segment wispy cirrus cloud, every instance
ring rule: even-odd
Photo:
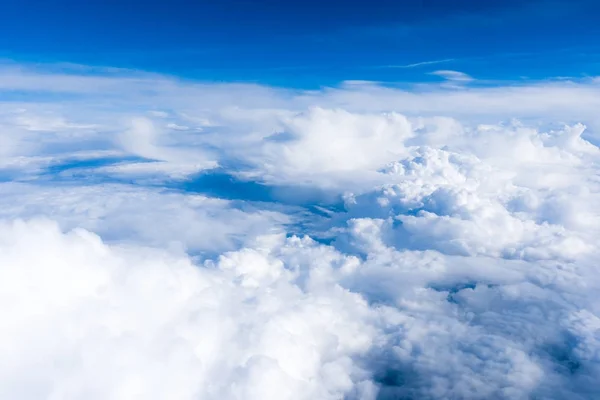
[[[440,64],[454,61],[456,60],[452,58],[448,58],[448,59],[425,61],[413,63],[401,65],[386,65],[379,67],[382,68],[397,68],[402,69],[415,68],[425,66]]]

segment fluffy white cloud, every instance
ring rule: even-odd
[[[369,221],[355,226],[355,240],[366,241],[370,256],[365,262],[305,239],[270,236],[260,238],[252,247],[223,255],[215,262],[196,266],[180,256],[138,247],[108,247],[86,230],[63,234],[50,222],[34,221],[6,224],[0,228],[1,297],[12,301],[2,303],[3,364],[0,373],[4,397],[33,398],[113,398],[148,397],[276,399],[281,398],[376,398],[414,397],[419,398],[526,398],[533,395],[577,398],[597,389],[594,378],[597,368],[595,307],[591,302],[599,285],[592,268],[576,271],[567,265],[449,256],[429,251],[397,251],[376,242],[377,229],[368,229]]]
[[[17,222],[0,226],[0,276],[2,359],[0,363],[0,396],[7,398],[94,398],[129,399],[133,397],[153,398],[260,399],[334,399],[353,391],[374,391],[366,373],[351,359],[368,351],[373,339],[373,330],[364,320],[371,310],[360,296],[341,289],[306,293],[294,281],[296,274],[285,269],[283,263],[269,254],[268,247],[222,255],[217,265],[195,266],[188,259],[142,248],[110,248],[96,236],[80,229],[63,235],[53,223],[43,221]]]
[[[31,91],[29,101],[3,101],[0,123],[0,396],[4,398],[352,399],[390,400],[399,398],[516,399],[537,398],[588,399],[600,391],[600,317],[597,261],[600,254],[600,151],[597,145],[599,93],[597,81],[541,82],[512,86],[458,88],[430,84],[401,89],[363,82],[315,91],[299,91],[248,85],[203,84],[122,70],[57,72],[14,66],[0,68],[0,90]],[[438,70],[438,75],[466,83],[463,74]]]
[[[404,141],[413,134],[410,123],[404,116],[393,113],[381,115],[369,114],[353,114],[340,109],[330,110],[319,108],[313,108],[304,113],[281,118],[279,131],[257,142],[254,151],[248,149],[239,157],[252,163],[252,168],[249,174],[272,182],[319,185],[335,187],[366,178],[376,173],[378,169],[399,158],[405,151]]]

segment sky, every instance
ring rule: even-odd
[[[227,0],[215,2],[205,1],[118,1],[24,0],[20,1],[3,1],[0,19],[0,57],[32,62],[61,62],[129,68],[158,72],[208,81],[254,82],[286,87],[317,88],[323,85],[333,85],[345,80],[369,80],[399,82],[436,79],[427,73],[437,69],[460,70],[484,80],[515,80],[594,75],[598,73],[598,3],[593,0],[520,0],[460,1],[426,0],[403,1],[381,0],[362,2],[329,0],[325,1]]]
[[[492,1],[334,2],[224,1],[216,2],[18,1],[0,4],[0,398],[24,400],[165,400],[343,400],[532,399],[583,400],[600,398],[600,73],[598,66],[597,4],[591,1]]]

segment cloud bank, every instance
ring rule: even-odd
[[[600,104],[600,88],[596,80],[538,82],[496,86],[418,84],[401,88],[368,83],[305,91],[251,85],[198,83],[131,71],[61,67],[61,73],[51,68],[6,65],[0,68],[0,89],[3,94],[0,121],[0,397],[26,399],[164,399],[527,399],[532,398],[589,399],[599,393],[600,357],[599,279],[600,195],[597,109]],[[437,71],[443,77],[465,82],[462,72]]]

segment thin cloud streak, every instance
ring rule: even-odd
[[[402,69],[406,69],[419,67],[423,66],[432,65],[456,61],[456,59],[452,58],[447,59],[435,60],[419,62],[403,65],[388,65],[380,66],[377,68]]]

